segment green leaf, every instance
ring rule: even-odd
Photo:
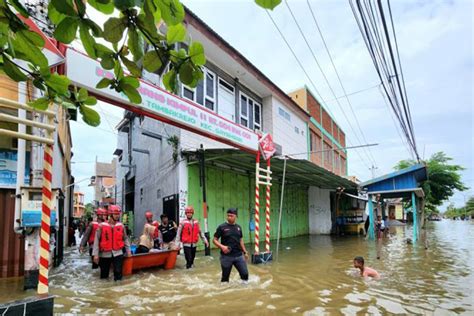
[[[145,0],[143,8],[144,8],[144,11],[147,18],[148,19],[152,20],[153,23],[151,24],[155,25],[155,22],[159,22],[161,19],[161,11],[158,6],[156,6],[153,0]]]
[[[67,94],[69,87],[70,83],[71,83],[69,79],[65,76],[54,73],[49,78],[45,78],[45,81],[46,85],[55,90],[57,93],[62,94]]]
[[[69,102],[61,102],[61,104],[64,108],[69,109],[76,110],[77,108],[77,106],[76,105]]]
[[[119,63],[121,62],[115,62],[114,69],[114,73],[117,80],[121,80],[122,79],[124,75],[122,67],[123,66]]]
[[[83,1],[84,0],[74,0],[75,6],[77,8],[78,12],[81,17],[84,17],[86,11],[86,7]]]
[[[102,79],[96,84],[96,88],[101,89],[105,88],[110,86],[110,85],[113,81],[112,79],[104,78]]]
[[[141,96],[138,92],[136,88],[128,84],[121,84],[120,86],[127,97],[129,98],[130,102],[131,102],[135,104],[141,104],[142,100]]]
[[[114,0],[113,2],[115,6],[118,10],[123,11],[128,9],[134,7],[135,3],[135,1],[133,0]]]
[[[86,99],[85,101],[84,99],[84,104],[92,106],[93,105],[97,104],[97,100],[96,98],[92,96],[88,96]]]
[[[143,60],[143,67],[148,71],[153,73],[160,69],[162,65],[162,63],[157,52],[154,50],[146,53]]]
[[[100,125],[100,117],[98,113],[94,110],[87,106],[83,105],[82,104],[79,108],[80,113],[82,114],[82,118],[86,124],[96,127],[96,126]]]
[[[281,0],[255,0],[256,3],[260,6],[265,9],[269,9],[272,10],[281,3]]]
[[[114,5],[113,4],[110,0],[106,1],[96,0],[88,0],[88,4],[89,4],[97,10],[103,13],[108,15],[113,13],[114,9]]]
[[[35,109],[44,111],[47,110],[50,103],[50,101],[48,97],[42,97],[35,100],[28,102],[28,105],[34,108]]]
[[[32,44],[39,47],[43,47],[45,43],[44,39],[37,33],[32,31],[27,30],[24,30],[17,32],[20,33]]]
[[[136,28],[135,27],[131,27],[129,28],[128,39],[128,47],[133,56],[133,60],[136,61],[140,60],[143,56],[143,49],[144,45],[142,36],[138,32]]]
[[[94,46],[98,57],[109,56],[113,55],[114,53],[114,51],[102,44],[96,43]]]
[[[62,13],[69,16],[77,16],[77,14],[75,10],[74,11],[74,6],[72,2],[72,0],[51,0],[51,3],[59,13]]]
[[[172,69],[163,76],[163,83],[168,91],[175,92],[176,92],[177,88],[176,76],[176,72]]]
[[[137,77],[141,77],[142,73],[141,70],[136,63],[123,56],[120,57],[124,64],[130,72],[132,74]]]
[[[76,97],[77,101],[82,102],[83,102],[87,99],[88,95],[88,91],[84,88],[80,88],[80,90],[78,92]]]
[[[194,69],[192,64],[189,62],[187,62],[182,65],[181,66],[179,70],[179,78],[182,83],[186,85],[190,84],[192,83],[194,79],[193,74]]]
[[[48,16],[51,21],[52,22],[56,25],[58,25],[63,19],[67,17],[67,15],[60,13],[53,4],[51,1],[48,6]]]
[[[93,21],[89,19],[83,19],[82,22],[88,26],[95,38],[96,37],[102,37],[103,33],[102,30],[99,25],[98,25]]]
[[[120,80],[120,84],[126,84],[132,86],[134,88],[138,89],[140,85],[140,83],[138,79],[134,77],[130,76],[126,76]]]
[[[4,55],[4,59],[3,68],[4,71],[7,75],[9,77],[15,81],[19,82],[21,81],[25,81],[27,80],[27,76],[8,58]]]
[[[109,18],[105,24],[104,25],[104,31],[103,36],[106,41],[113,43],[117,43],[122,39],[123,35],[124,32],[127,26],[126,21],[126,19],[122,18]]]
[[[79,29],[80,38],[85,50],[90,57],[96,59],[97,55],[94,46],[95,48],[95,41],[93,37],[89,32],[89,30],[88,26],[83,23],[81,23],[80,30]]]
[[[206,58],[204,53],[204,49],[201,43],[199,42],[194,42],[190,45],[189,50],[189,55],[191,59],[195,65],[201,66],[205,65],[206,61]]]
[[[17,58],[29,61],[35,65],[41,68],[48,68],[48,61],[43,52],[38,47],[34,45],[20,32],[18,32],[16,37],[12,41],[13,46],[17,53]]]
[[[165,22],[168,26],[179,24],[183,21],[185,15],[184,8],[181,3],[177,0],[154,0],[155,5],[160,9],[162,17]]]
[[[177,42],[182,42],[185,40],[186,36],[186,30],[183,24],[179,23],[181,24],[171,25],[168,27],[167,36],[167,41],[169,45],[173,44]]]
[[[77,29],[79,25],[79,20],[74,18],[68,17],[65,18],[65,19],[61,21],[54,32],[54,37],[61,42],[67,44],[71,43],[75,38],[76,37]]]
[[[21,3],[17,0],[9,0],[10,3],[23,17],[28,18],[29,16],[28,12],[27,11]]]
[[[109,56],[103,56],[100,63],[103,68],[109,70],[113,69],[115,65],[115,61],[113,57]]]

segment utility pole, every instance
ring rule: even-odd
[[[373,166],[368,169],[371,170],[372,178],[375,178],[375,170],[379,168],[377,167],[373,165],[371,165]]]

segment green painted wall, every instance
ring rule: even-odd
[[[212,238],[216,228],[226,220],[226,210],[231,207],[237,207],[239,211],[238,222],[242,226],[245,243],[253,242],[254,235],[249,235],[249,222],[254,205],[255,180],[253,175],[248,176],[226,170],[206,166],[207,200],[209,209],[208,220],[210,234]],[[283,209],[281,234],[282,238],[308,234],[309,230],[308,211],[308,192],[307,187],[295,185],[286,185]],[[199,182],[199,170],[197,165],[188,166],[188,204],[194,206],[196,212],[194,217],[199,220],[204,230],[202,206],[202,194]],[[281,185],[273,182],[271,193],[271,238],[276,240],[277,236],[278,217]],[[260,230],[261,252],[264,248],[265,210],[265,186],[260,186]],[[201,243],[199,249],[204,248]]]

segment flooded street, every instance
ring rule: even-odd
[[[184,257],[180,256],[175,270],[167,271],[160,269],[144,271],[127,278],[120,283],[99,280],[97,271],[91,272],[88,257],[79,255],[76,251],[67,253],[63,265],[52,272],[50,290],[55,296],[55,313],[102,314],[175,313],[190,314],[250,314],[254,315],[271,314],[345,314],[368,313],[383,314],[390,313],[413,314],[460,314],[473,315],[474,223],[445,220],[428,224],[430,248],[426,251],[420,242],[417,246],[406,244],[406,238],[411,236],[411,227],[398,227],[381,246],[381,257],[378,261],[375,242],[367,242],[364,238],[353,236],[348,237],[308,236],[283,240],[279,260],[267,265],[249,265],[250,279],[248,284],[241,283],[234,269],[228,285],[220,285],[220,269],[217,251],[213,250],[214,257],[204,257],[202,253],[197,254],[196,268],[189,271],[184,270]],[[33,295],[22,291],[22,280],[0,280],[0,302]],[[379,280],[363,280],[352,267],[352,258],[358,255],[364,256],[367,265],[379,271],[383,277]]]

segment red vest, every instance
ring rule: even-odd
[[[100,243],[99,246],[101,252],[108,252],[113,250],[116,251],[121,250],[124,246],[124,227],[122,223],[118,222],[113,227],[108,223],[104,222],[104,223],[99,224],[101,229]]]
[[[185,218],[182,222],[181,241],[183,243],[197,243],[199,239],[199,235],[200,229],[198,221],[193,219],[189,220]]]
[[[95,221],[91,222],[92,227],[91,232],[89,236],[88,243],[89,245],[93,245],[97,228],[99,227],[99,223]]]
[[[154,230],[153,238],[154,240],[158,239],[159,235],[159,231],[158,229],[159,225],[158,221],[153,221],[153,223],[152,223],[155,227],[155,232]]]

